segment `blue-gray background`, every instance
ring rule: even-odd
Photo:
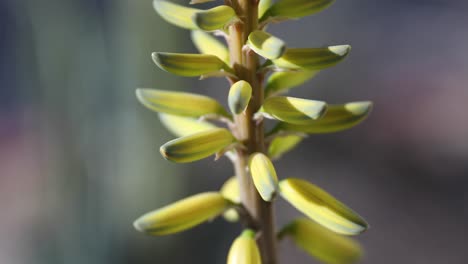
[[[178,165],[164,161],[157,151],[159,146],[173,137],[160,126],[157,116],[137,103],[133,92],[137,86],[205,93],[224,101],[228,91],[226,81],[180,78],[161,71],[151,62],[150,53],[154,51],[194,52],[188,32],[165,23],[152,11],[151,0],[0,0],[0,263],[10,264],[199,263],[223,263],[232,240],[239,233],[239,227],[219,220],[171,237],[147,237],[133,230],[131,222],[144,212],[197,192],[216,189],[233,173],[226,159],[215,163],[210,159],[192,164]],[[292,95],[337,103],[359,100],[374,100],[375,108],[370,118],[362,125],[342,133],[311,137],[292,153],[276,164],[280,177],[303,177],[315,182],[365,216],[373,227],[359,238],[366,250],[365,263],[437,263],[464,264],[468,256],[468,139],[468,3],[462,0],[383,0],[338,1],[323,13],[304,19],[271,26],[269,30],[287,41],[289,46],[300,47],[346,44],[354,46],[351,55],[341,64],[324,72],[307,84],[292,91]],[[282,263],[312,263],[305,254],[295,249],[289,241],[281,244]],[[277,222],[280,226],[300,213],[279,201]]]

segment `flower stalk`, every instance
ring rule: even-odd
[[[231,55],[231,65],[240,79],[244,80],[250,84],[252,88],[252,98],[245,112],[235,116],[235,125],[240,141],[244,142],[247,147],[246,151],[239,149],[236,151],[235,168],[235,172],[240,185],[240,195],[242,203],[255,222],[249,224],[248,228],[258,228],[258,236],[257,241],[262,259],[263,263],[268,264],[277,264],[277,256],[273,207],[271,203],[262,200],[253,183],[252,178],[247,169],[247,162],[249,155],[258,152],[265,152],[264,139],[264,128],[263,121],[256,121],[253,116],[259,109],[263,103],[263,89],[262,85],[264,77],[262,73],[258,73],[259,63],[258,55],[254,52],[244,46],[251,32],[257,29],[258,23],[258,4],[256,0],[232,0],[233,6],[241,20],[235,23],[229,27],[229,51]]]

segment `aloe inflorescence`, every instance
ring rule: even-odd
[[[273,162],[297,146],[307,135],[337,132],[354,127],[367,117],[373,105],[367,101],[346,103],[341,105],[330,105],[322,101],[286,96],[285,93],[313,78],[317,73],[342,61],[350,52],[350,45],[335,45],[317,48],[289,48],[285,41],[266,32],[268,25],[314,14],[330,6],[334,0],[226,0],[224,4],[207,10],[183,6],[163,0],[156,0],[153,5],[157,13],[169,23],[190,30],[192,39],[200,54],[154,52],[152,57],[157,66],[163,70],[180,76],[205,78],[216,77],[226,78],[230,85],[230,90],[226,92],[228,109],[211,97],[190,93],[148,89],[137,89],[137,97],[144,106],[159,113],[160,121],[177,137],[160,147],[160,152],[165,159],[179,163],[192,162],[215,155],[216,159],[226,156],[234,165],[235,176],[229,178],[219,191],[200,193],[146,214],[135,221],[134,225],[137,230],[153,235],[167,235],[188,229],[221,215],[229,222],[239,222],[244,230],[234,241],[227,257],[227,264],[278,264],[276,243],[284,238],[289,238],[300,248],[323,263],[336,264],[354,263],[362,254],[360,245],[349,236],[360,234],[369,226],[363,218],[331,195],[317,186],[300,178],[285,178],[277,174]],[[277,232],[274,223],[273,204],[278,197],[283,198],[307,217],[295,219]],[[271,130],[265,132],[264,125],[265,119],[272,119],[276,123]],[[211,0],[192,0],[191,4],[205,3]]]

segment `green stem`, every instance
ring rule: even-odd
[[[256,0],[232,0],[231,3],[241,21],[230,26],[229,29],[229,47],[231,64],[237,75],[240,79],[249,82],[252,87],[252,98],[249,105],[244,113],[234,117],[237,138],[246,145],[246,150],[238,149],[235,164],[235,172],[239,182],[241,193],[241,200],[243,205],[251,217],[250,222],[246,220],[246,227],[257,230],[258,234],[257,242],[260,250],[263,264],[277,264],[276,236],[275,231],[273,205],[271,203],[263,201],[254,186],[250,175],[247,169],[247,161],[250,154],[257,152],[265,152],[264,135],[264,127],[263,122],[257,122],[253,117],[263,103],[264,95],[262,85],[263,77],[263,73],[258,74],[259,64],[258,56],[251,50],[242,50],[249,34],[258,28],[258,9]]]

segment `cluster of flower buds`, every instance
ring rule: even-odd
[[[367,101],[346,103],[341,105],[329,105],[325,102],[286,96],[283,94],[313,78],[317,73],[342,61],[350,51],[350,45],[340,45],[321,48],[288,48],[284,41],[266,32],[268,24],[299,18],[319,12],[332,4],[335,0],[255,0],[256,9],[256,26],[241,45],[243,50],[254,52],[260,59],[255,73],[261,75],[262,105],[252,116],[255,120],[273,119],[276,123],[271,130],[265,133],[265,151],[250,153],[245,166],[258,193],[265,202],[272,202],[279,195],[307,217],[295,220],[278,231],[278,241],[288,236],[303,250],[324,263],[337,264],[351,263],[359,259],[362,254],[359,244],[347,236],[361,234],[368,226],[363,218],[320,188],[304,180],[296,178],[279,179],[272,162],[291,150],[310,134],[332,133],[354,127],[367,117],[373,105]],[[244,17],[240,17],[233,4],[237,0],[227,0],[224,5],[205,10],[187,7],[162,0],[154,0],[154,8],[164,20],[179,27],[191,30],[191,37],[200,54],[154,52],[152,57],[157,66],[166,71],[180,76],[205,78],[224,77],[232,84],[226,99],[229,111],[213,98],[192,93],[147,89],[137,89],[137,97],[144,106],[158,113],[162,124],[178,137],[161,146],[160,151],[165,159],[179,163],[192,162],[214,155],[218,158],[224,155],[235,162],[237,151],[247,148],[235,131],[235,116],[246,115],[246,110],[253,99],[252,85],[238,76],[231,60],[230,48],[216,37],[231,38],[228,28],[237,23],[243,23]],[[134,225],[137,230],[153,235],[167,235],[188,229],[221,215],[230,222],[235,222],[242,218],[241,186],[235,176],[226,181],[219,191],[200,193],[146,214],[135,221]],[[252,264],[263,263],[255,239],[257,231],[246,228],[233,244],[227,258],[227,264]],[[212,0],[192,0],[191,4],[205,3]]]

